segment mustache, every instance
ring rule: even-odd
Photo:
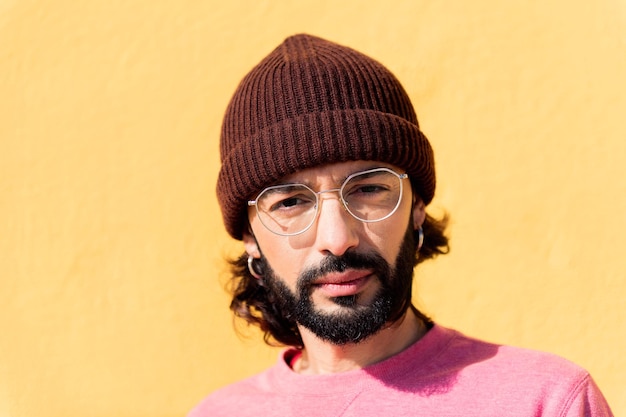
[[[380,255],[376,253],[367,253],[347,252],[340,256],[332,255],[328,255],[322,260],[318,266],[307,268],[299,276],[297,285],[302,289],[309,288],[314,281],[330,273],[341,273],[351,269],[371,269],[380,277],[385,275],[377,272],[384,271],[388,271],[389,266],[386,260]]]

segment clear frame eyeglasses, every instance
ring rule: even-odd
[[[326,193],[337,192],[344,207],[354,218],[366,223],[382,221],[393,215],[401,203],[403,192],[403,180],[408,178],[408,174],[399,174],[388,168],[382,167],[354,173],[347,177],[340,188],[324,190],[316,192],[304,184],[286,184],[267,187],[258,195],[256,199],[248,202],[248,206],[255,206],[260,221],[271,232],[281,236],[294,236],[305,232],[313,225],[319,213],[320,207],[320,195]]]

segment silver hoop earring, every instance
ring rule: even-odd
[[[248,269],[251,275],[255,278],[261,280],[262,278],[262,276],[255,271],[253,263],[254,262],[254,258],[251,256],[249,256],[247,261]]]
[[[421,248],[423,244],[424,240],[424,235],[423,228],[420,226],[418,230],[418,241],[417,250],[418,252]]]

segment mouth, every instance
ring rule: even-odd
[[[354,270],[341,273],[331,273],[318,280],[313,284],[313,288],[320,290],[324,295],[330,298],[343,297],[355,295],[364,290],[373,277],[371,271],[363,270]]]

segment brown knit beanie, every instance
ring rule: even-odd
[[[238,87],[227,108],[222,127],[220,148],[222,165],[217,182],[217,194],[227,232],[236,239],[240,239],[247,224],[247,201],[267,186],[285,176],[303,169],[329,163],[362,160],[371,160],[389,163],[404,169],[409,174],[414,190],[427,205],[432,200],[435,188],[435,175],[433,153],[428,140],[420,130],[414,109],[404,89],[394,75],[378,62],[352,49],[309,35],[296,35],[288,38],[247,74]]]

